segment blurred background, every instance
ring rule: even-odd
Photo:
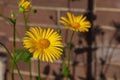
[[[71,57],[71,71],[70,80],[89,80],[85,77],[90,75],[86,73],[88,73],[89,67],[88,69],[89,59],[91,60],[92,58],[92,62],[90,62],[90,66],[93,66],[89,69],[91,70],[91,74],[93,75],[95,80],[120,80],[120,0],[30,0],[35,10],[35,13],[28,13],[29,17],[29,27],[41,25],[39,26],[46,28],[50,27],[56,29],[61,29],[61,33],[65,47],[64,51],[65,57],[67,57],[66,52],[66,50],[70,36],[71,32],[59,23],[60,17],[66,15],[66,12],[70,11],[76,15],[84,14],[84,15],[88,17],[88,21],[89,19],[93,25],[91,31],[91,36],[89,37],[91,42],[91,52],[89,56],[88,51],[89,47],[88,40],[88,33],[75,33],[75,35],[73,39]],[[18,6],[19,0],[0,0],[0,14],[1,14],[7,17],[10,17],[11,11],[15,12],[15,14],[17,17],[17,48],[21,48],[23,47],[21,38],[22,39],[24,37],[25,29],[24,30],[23,16],[19,11]],[[61,80],[64,78],[61,72],[62,61],[60,59],[52,63],[41,62],[41,73],[43,80]],[[0,41],[6,45],[9,49],[11,52],[12,50],[13,37],[12,26],[3,17],[0,17]],[[4,48],[0,46],[0,80],[11,80],[10,77],[10,61],[8,56]],[[19,62],[18,65],[25,80],[29,80],[28,64],[27,66],[27,64],[23,62]],[[33,80],[37,80],[37,61],[31,58],[32,62],[32,66]],[[18,76],[16,69],[15,72],[15,80],[20,80]]]

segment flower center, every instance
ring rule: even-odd
[[[49,47],[50,43],[48,39],[40,39],[38,43],[40,47],[40,48],[44,49]]]
[[[76,29],[77,28],[80,26],[78,23],[74,23],[73,22],[72,27]]]

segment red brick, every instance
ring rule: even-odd
[[[76,66],[75,69],[75,74],[72,72],[72,75],[76,75],[75,76],[76,79],[74,80],[78,79],[80,77],[85,77],[86,72],[85,71],[85,66],[81,65],[83,66]],[[72,71],[73,68],[74,71],[74,67],[70,70]]]
[[[1,25],[0,29],[1,33],[4,33],[8,39],[10,39],[8,38],[13,36],[13,27],[10,23],[9,25],[8,22],[4,20],[0,20],[0,25],[1,23],[0,27]],[[16,29],[17,33],[16,36],[17,36],[19,37],[17,38],[22,37],[26,34],[23,33],[25,33],[25,29],[24,26],[18,25],[16,25]],[[18,36],[18,35],[19,35],[20,36]]]
[[[110,47],[111,46],[108,46],[110,41],[112,40],[112,43],[111,44],[113,45],[117,43],[116,38],[115,40],[116,35],[115,34],[116,30],[111,30],[113,29],[109,30],[111,29],[104,29],[103,27],[102,31],[104,32],[104,35],[97,35],[96,37],[96,41],[98,46],[102,46],[102,45]],[[107,28],[111,28],[113,27],[109,27]]]
[[[73,65],[74,62],[78,64],[80,63],[82,64],[86,63],[86,52],[80,52],[80,51],[77,53],[75,53],[76,48],[73,48],[70,52],[70,60]],[[65,59],[67,63],[68,61],[68,53],[67,52],[68,50],[66,48],[65,56],[66,54]],[[83,47],[83,49],[84,49],[84,48]]]
[[[72,0],[74,1],[70,0],[70,8],[76,8],[80,9],[78,8],[83,9],[81,8],[86,9],[87,9],[87,4],[88,0]]]
[[[119,80],[120,78],[119,74],[120,70],[120,66],[115,65],[111,65],[109,68],[108,73],[107,71],[107,76],[112,77],[113,77],[115,74],[118,79]]]
[[[6,44],[7,40],[6,35],[1,35],[1,32],[0,35],[0,42],[3,42],[1,43]],[[4,33],[3,32],[3,34],[4,34]]]
[[[7,24],[4,20],[0,20],[0,31],[1,33],[5,33],[6,36],[9,36],[7,35],[12,34],[11,27],[11,25]],[[7,37],[7,38],[8,38],[9,37]]]
[[[23,71],[28,71],[29,73],[29,67],[28,63],[24,62],[18,62],[17,64],[20,70]],[[24,67],[23,68],[23,66],[24,66]]]
[[[13,51],[13,41],[10,41],[6,42],[6,45],[10,51]],[[16,48],[18,49],[22,49],[23,48],[23,44],[21,40],[20,42],[16,42]]]
[[[49,75],[53,75],[52,74],[53,69],[55,72],[59,72],[60,66],[60,64],[52,63],[41,62],[41,66],[40,70],[41,68],[41,73],[43,73],[45,69],[46,66],[49,65],[50,69]],[[38,73],[38,65],[37,67],[38,63],[37,65],[37,60],[34,60],[33,62],[34,70],[32,70],[36,73]],[[44,73],[44,75],[45,75],[45,74]]]
[[[19,9],[18,6],[12,5],[8,6],[6,6],[3,10],[2,14],[6,17],[10,18],[11,12],[14,12],[15,16],[17,20],[17,23],[22,23],[24,21],[23,16],[23,15],[20,11],[19,13]],[[28,14],[29,14],[29,13],[28,12]]]
[[[19,24],[19,23],[23,23],[23,16],[18,10],[18,5],[19,0],[12,1],[10,0],[4,0],[5,3],[3,8],[3,4],[1,5],[0,6],[0,12],[2,12],[5,16],[10,17],[10,12],[13,10],[15,13],[17,17],[17,30],[22,38],[25,34],[25,31],[24,26],[20,25]],[[30,23],[35,24],[50,24],[54,25],[55,23],[48,17],[53,16],[54,21],[58,20],[57,19],[57,12],[54,10],[44,10],[38,9],[38,12],[35,14],[30,14]],[[116,21],[118,22],[120,18],[119,14],[120,12],[108,11],[96,11],[97,19],[95,22],[95,24],[102,25],[113,26],[112,21]],[[33,6],[51,8],[49,7],[58,8],[67,8],[68,6],[68,1],[66,0],[58,0],[57,2],[54,0],[49,1],[47,0],[38,0],[32,1],[34,0],[30,1],[32,2]],[[82,39],[84,46],[86,46],[86,42],[81,37],[78,33],[75,33],[74,37],[72,42],[75,46],[71,51],[71,61],[75,60],[74,59],[80,63],[84,63],[83,62],[84,59],[86,63],[86,53],[79,55],[78,54],[76,58],[75,56],[76,56],[74,51],[76,46],[79,45],[82,46],[82,44],[79,44],[79,40]],[[118,0],[97,0],[96,3],[96,7],[112,8],[116,8],[115,9],[120,7],[119,2]],[[0,33],[5,33],[5,36],[3,37],[9,38],[13,36],[12,27],[10,24],[8,24],[2,20],[0,20]],[[43,73],[46,65],[50,65],[50,71],[49,76],[52,75],[54,70],[58,75],[60,73],[59,70],[61,68],[61,64],[57,63],[55,63],[51,64],[42,62],[41,65],[41,73]],[[87,9],[87,0],[78,0],[71,2],[70,3],[70,7],[73,8],[81,9],[82,8]],[[106,30],[105,28],[104,32],[105,31],[104,39],[103,39],[105,43],[104,42],[105,47],[109,45],[109,42],[113,35],[114,31],[115,30]],[[119,66],[115,66],[111,65],[106,75],[109,77],[114,77],[112,76],[116,73],[119,80]],[[84,66],[77,66],[79,65],[75,66],[75,78],[78,78],[78,76],[85,76]],[[65,44],[68,43],[69,39],[70,39],[71,31],[68,31],[68,35],[66,32],[67,32],[67,29],[63,29],[62,27],[62,33],[63,41]],[[119,63],[119,55],[118,53],[120,52],[119,48],[117,48],[114,53],[112,61],[112,63]],[[28,71],[28,65],[24,63],[18,63],[19,66],[21,70]],[[10,50],[12,50],[12,41],[7,41],[7,44],[5,41],[5,43]],[[102,46],[101,38],[101,36],[97,36],[97,45]],[[34,72],[36,73],[38,72],[37,67],[37,61],[33,61],[33,65],[35,70]],[[98,58],[98,60],[102,53],[101,50],[101,46],[99,49],[99,46],[97,50]],[[17,47],[19,48],[23,48],[22,43],[18,42],[17,41]],[[66,15],[66,11],[61,11],[60,14],[60,16],[64,16]],[[23,73],[24,79],[29,80],[29,79],[28,75],[24,75]],[[76,14],[76,15],[84,13],[84,12],[72,12]],[[16,73],[15,75],[15,80],[19,80],[18,77],[19,77]],[[98,65],[98,73],[100,73],[100,65]],[[74,74],[73,71],[72,65],[71,68],[71,74]],[[50,26],[56,29],[55,30],[58,28],[54,26]],[[9,62],[7,67],[10,67],[10,63]],[[67,55],[67,52],[65,48],[65,54]],[[114,39],[113,44],[115,44],[116,43]],[[108,48],[104,48],[105,52],[107,49]],[[45,26],[46,29],[49,26]],[[67,60],[67,56],[66,57]],[[9,77],[8,79],[10,79]]]
[[[14,75],[14,80],[21,80],[19,75],[16,73]],[[25,80],[29,80],[29,75],[23,75],[22,73],[22,78]],[[9,71],[7,74],[7,80],[12,80],[11,77],[11,75]],[[32,80],[36,80],[35,76],[33,76]]]
[[[29,72],[29,68],[28,63],[19,61],[18,63],[17,61],[17,65],[19,69],[19,70]],[[10,72],[11,71],[11,67],[12,63],[10,61],[10,56],[8,54],[8,56],[7,59],[8,57],[7,62],[7,68]],[[15,70],[17,71],[16,64],[15,66]]]
[[[70,12],[76,16],[83,15],[84,13],[84,12],[72,11]],[[60,17],[64,16],[65,18],[68,11],[60,11]]]
[[[61,65],[57,63],[51,63],[51,64],[49,63],[45,63],[41,62],[41,73],[43,73],[45,69],[45,66],[48,65],[49,65],[50,69],[50,71],[49,75],[46,76],[50,76],[51,75],[55,77],[53,74],[54,71],[56,74],[61,74],[60,71],[60,69],[62,65]],[[84,71],[83,66],[75,66],[75,76],[77,77],[81,75],[82,76],[86,75],[85,74],[81,74],[85,72]],[[35,73],[39,72],[38,71],[37,66],[37,61],[34,61],[34,65]],[[73,74],[73,67],[71,66],[70,70],[71,68],[71,74]],[[81,73],[79,73],[80,71]]]
[[[114,78],[115,74],[118,80],[120,79],[119,75],[120,67],[120,66],[116,65],[110,65],[108,69],[108,70],[109,71],[104,73],[107,79],[108,79],[112,78],[110,79],[114,80]],[[98,64],[97,66],[97,70],[99,74],[98,75],[99,77],[101,69],[102,68],[101,65]]]
[[[98,62],[100,58],[103,58],[104,59],[107,54],[108,58],[107,56],[106,60],[108,64],[108,60],[109,60],[111,55],[112,55],[111,62],[109,63],[116,64],[120,64],[119,56],[120,58],[119,52],[120,50],[118,49],[116,49],[108,47],[109,48],[105,47],[104,46],[104,50],[101,46],[100,48],[96,50]],[[111,54],[112,49],[113,51]]]
[[[48,7],[54,7],[52,8],[57,7],[71,8],[85,8],[86,10],[87,4],[87,0],[80,0],[72,1],[68,2],[67,0],[59,0],[56,2],[55,0],[51,0],[49,3],[49,0],[43,1],[45,0],[39,0],[41,1],[37,0],[36,1],[32,1],[33,5],[37,6],[35,5],[40,6],[45,7],[43,6]]]
[[[1,13],[4,9],[4,5],[2,4],[2,0],[0,3],[0,14],[3,14]]]
[[[30,1],[32,2],[32,4],[36,6],[36,5],[39,6],[52,7],[67,7],[67,0],[56,0],[58,1],[54,0],[50,0],[52,1],[46,0],[40,0],[32,1],[34,0]]]
[[[57,17],[56,12],[57,11],[47,10],[37,10],[37,13],[35,14],[31,14],[30,17],[30,21],[31,23],[44,24],[52,24],[57,23],[53,21],[56,21],[57,18],[55,17]],[[53,20],[49,18],[52,16]]]
[[[11,0],[4,0],[4,4],[9,5],[18,5],[18,4],[20,0],[13,0],[15,1]]]
[[[97,0],[96,3],[96,7],[100,7],[109,8],[120,8],[120,4],[119,6],[120,1],[118,0]]]
[[[97,18],[96,20],[95,23],[96,24],[100,25],[98,24],[103,25],[111,25],[112,27],[112,21],[114,21],[118,22],[120,19],[120,14],[119,16],[120,12],[112,12],[102,11],[98,11],[96,12]]]

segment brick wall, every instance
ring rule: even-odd
[[[70,36],[71,31],[68,31],[67,29],[60,25],[59,20],[61,16],[65,16],[66,12],[70,10],[72,12],[77,15],[79,14],[83,14],[87,12],[87,0],[70,0],[70,2],[68,2],[68,0],[29,0],[32,2],[33,8],[37,10],[37,13],[35,14],[28,14],[30,15],[29,20],[29,26],[35,26],[40,25],[45,28],[50,27],[55,28],[53,29],[61,28],[62,32],[63,42],[66,44],[69,39],[69,36],[66,36],[69,34]],[[115,31],[115,29],[113,26],[113,21],[118,22],[120,22],[120,1],[118,0],[95,0],[94,9],[94,14],[96,15],[96,19],[94,22],[94,26],[98,25],[103,29],[104,33],[104,47],[103,47],[101,39],[102,39],[101,35],[97,36],[96,40],[98,47],[99,47],[97,51],[98,57],[100,57],[103,55],[105,55],[107,49],[109,48],[113,49],[116,42],[117,41],[113,41],[112,47],[109,46],[109,42],[113,35]],[[22,46],[20,38],[22,38],[24,35],[25,30],[24,29],[23,17],[21,13],[18,10],[18,5],[19,0],[1,0],[0,3],[0,13],[1,13],[5,16],[9,17],[11,11],[14,11],[17,17],[17,29],[19,36],[17,36],[17,46],[18,48],[22,48]],[[83,64],[87,61],[85,59],[86,57],[86,52],[84,52],[84,54],[79,55],[79,54],[75,54],[74,50],[79,47],[86,47],[86,43],[79,33],[75,33],[75,35],[73,39],[73,43],[74,47],[72,50],[71,55],[71,64],[74,59],[77,61],[79,61],[79,63],[75,68],[71,66],[71,74],[74,74],[72,70],[75,69],[75,80],[80,80],[79,78],[80,76],[84,77],[85,75],[85,68]],[[9,50],[12,50],[12,46],[13,42],[12,38],[12,26],[6,21],[2,18],[0,18],[0,41],[1,41],[6,45],[8,46]],[[55,78],[55,74],[58,78],[60,71],[61,65],[62,65],[60,60],[59,60],[54,63],[51,64],[47,63],[41,63],[42,66],[41,71],[43,77],[46,78],[46,76],[48,76],[47,80],[59,80]],[[114,74],[118,74],[117,75],[118,80],[120,79],[119,75],[120,71],[120,66],[119,68],[120,62],[120,58],[119,60],[120,55],[119,54],[120,50],[120,46],[118,46],[115,51],[114,56],[112,60],[112,64],[107,75],[109,78],[113,79]],[[28,80],[28,68],[27,64],[20,62],[18,65],[23,72],[23,76],[24,76],[26,80]],[[36,60],[33,60],[32,58],[32,67],[34,79],[32,80],[35,80],[37,75]],[[45,75],[44,72],[46,66],[49,66],[50,70],[48,75]],[[18,80],[18,75],[15,71],[16,76],[15,74],[16,79],[14,80]],[[5,51],[1,46],[1,52],[3,52]],[[9,72],[8,75],[8,80],[9,80],[10,74]],[[80,41],[84,42],[81,45],[80,43],[79,45]],[[10,65],[8,63],[8,69]],[[98,71],[100,68],[101,67],[98,67]],[[23,66],[24,64],[24,68]]]

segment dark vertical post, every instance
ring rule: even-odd
[[[87,42],[88,46],[87,55],[87,66],[86,77],[87,79],[85,80],[93,80],[92,69],[92,44],[93,41],[92,38],[93,40],[92,35],[93,30],[92,32],[93,26],[93,18],[94,20],[93,15],[93,10],[94,4],[94,0],[88,0],[88,5],[87,12],[88,10],[87,15],[87,17],[90,22],[91,22],[91,26],[90,30],[87,35]]]

